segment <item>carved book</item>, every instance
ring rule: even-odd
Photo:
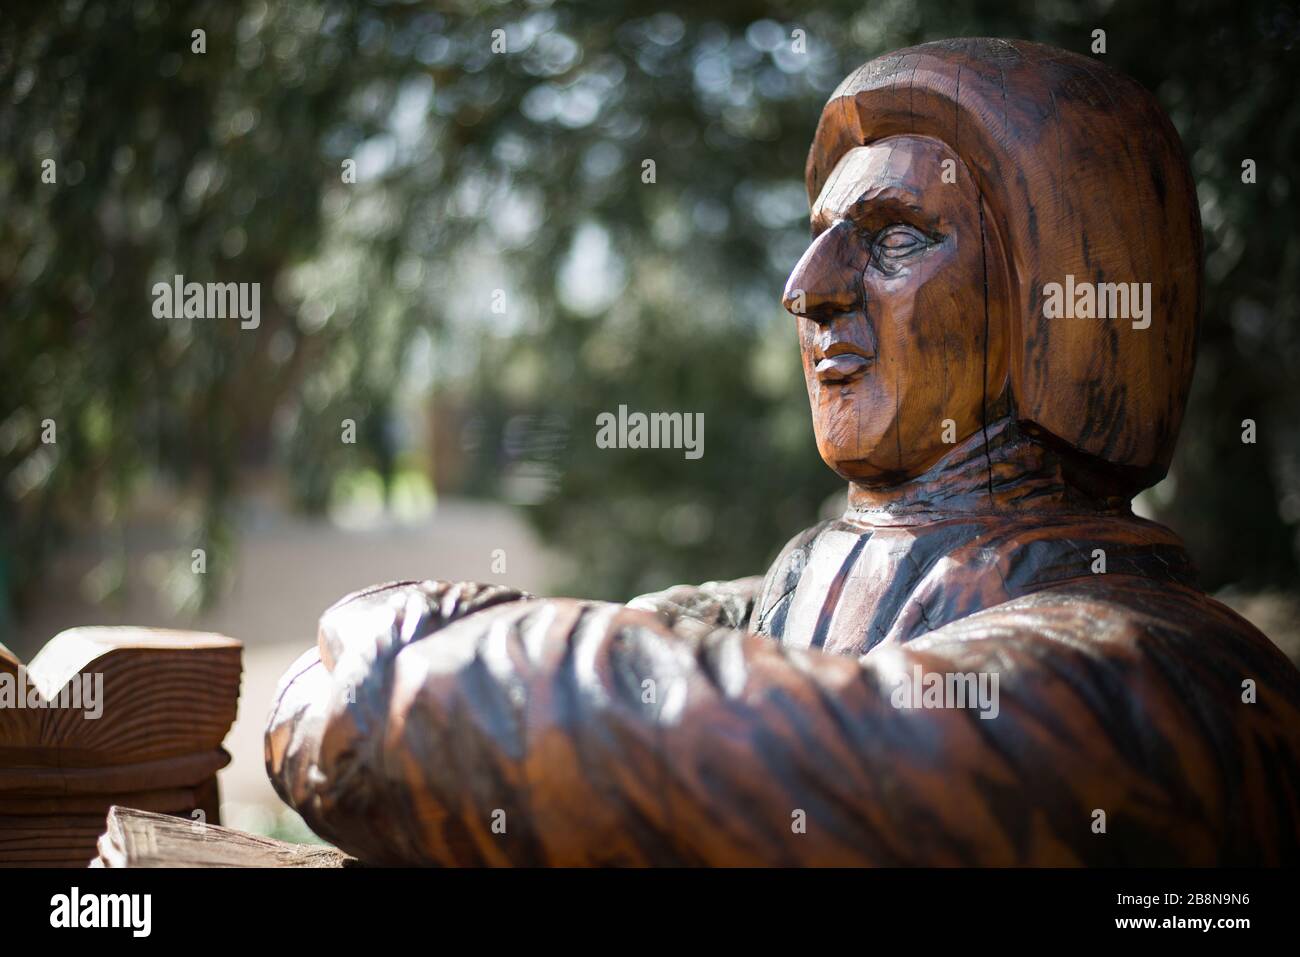
[[[109,807],[117,803],[214,824],[218,819],[217,771],[230,761],[221,745],[235,718],[241,678],[241,644],[222,635],[128,627],[96,627],[67,630],[54,637],[26,666],[0,644],[0,866],[85,866],[93,858]]]
[[[98,844],[99,855],[90,866],[100,868],[170,868],[179,867],[266,868],[338,868],[358,864],[353,858],[329,846],[296,844],[219,826],[185,821],[173,816],[114,806],[109,810],[106,829]]]

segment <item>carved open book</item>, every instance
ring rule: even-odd
[[[89,866],[101,868],[166,868],[189,867],[258,868],[336,868],[359,865],[355,859],[329,846],[296,844],[224,827],[185,821],[177,817],[114,806],[109,811],[105,831],[98,843],[98,856]]]
[[[0,865],[84,866],[94,857],[108,807],[119,804],[215,823],[218,818],[216,772],[230,761],[221,744],[235,718],[242,670],[240,642],[222,635],[128,627],[75,628],[56,635],[26,666],[0,644]]]

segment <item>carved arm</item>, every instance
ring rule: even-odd
[[[305,655],[283,681],[267,732],[268,770],[277,789],[313,828],[365,862],[385,864],[820,864],[1209,863],[1237,859],[1252,845],[1268,856],[1294,854],[1295,835],[1264,806],[1251,808],[1223,760],[1252,761],[1300,733],[1300,718],[1275,686],[1293,680],[1272,646],[1231,637],[1239,622],[1218,605],[1201,606],[1196,634],[1133,624],[1132,602],[1154,606],[1183,599],[1135,583],[1096,594],[1083,584],[1006,603],[904,645],[880,646],[859,660],[797,650],[729,628],[681,635],[647,611],[597,602],[528,599],[510,592],[429,583],[397,585],[365,597],[363,607],[336,606],[322,619],[320,651]],[[974,708],[897,708],[896,690],[919,668],[923,674],[998,674],[997,716],[984,718]],[[1260,682],[1259,703],[1229,722],[1244,672]],[[1182,655],[1200,660],[1187,681],[1164,665]],[[1098,809],[1106,814],[1106,834],[1094,829]],[[419,623],[447,621],[433,633]]]

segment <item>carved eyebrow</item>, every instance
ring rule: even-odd
[[[926,232],[936,233],[940,231],[942,217],[927,210],[917,195],[904,187],[897,185],[876,187],[852,203],[842,212],[833,212],[823,205],[817,206],[810,217],[811,232],[814,238],[836,220],[847,220],[869,232],[897,222],[912,225]]]
[[[932,227],[938,224],[938,217],[928,212],[917,197],[908,190],[897,187],[885,187],[873,191],[852,203],[844,213],[844,217],[865,226],[885,225],[884,219],[890,222],[901,220]]]

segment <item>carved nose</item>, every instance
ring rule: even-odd
[[[819,323],[829,322],[839,315],[856,309],[861,303],[861,289],[858,274],[845,247],[847,230],[841,224],[826,230],[814,240],[796,265],[788,280],[783,294],[782,303],[785,309],[795,316],[805,316]]]

